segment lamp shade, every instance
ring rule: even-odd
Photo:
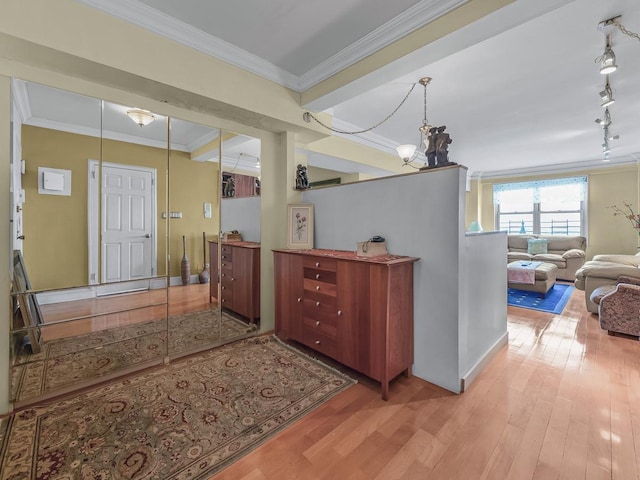
[[[401,158],[406,161],[410,159],[414,154],[416,149],[416,146],[411,144],[404,144],[406,145],[401,145],[397,147],[396,148],[397,152],[400,157]]]
[[[136,108],[127,110],[127,114],[134,122],[140,126],[145,126],[149,124],[155,120],[155,116],[149,111]]]

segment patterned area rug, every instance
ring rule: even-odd
[[[103,376],[156,359],[204,348],[224,339],[233,339],[251,332],[255,327],[244,323],[225,313],[222,314],[222,327],[219,335],[220,315],[217,309],[177,316],[168,318],[168,343],[167,338],[167,322],[163,320],[139,323],[78,336],[58,339],[43,343],[39,354],[24,354],[19,356],[12,370],[12,400],[21,401],[37,397],[69,387],[80,382],[98,379]]]
[[[549,291],[545,297],[543,294],[508,288],[508,305],[551,313],[558,314],[562,312],[575,288],[572,285],[556,283]]]
[[[251,450],[316,407],[355,382],[323,364],[283,344],[274,337],[258,337],[234,343],[172,363],[148,373],[124,380],[45,406],[29,408],[3,419],[0,425],[0,479],[65,479],[148,479],[167,480],[206,479]]]

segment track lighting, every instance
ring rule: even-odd
[[[607,80],[606,82],[605,89],[599,93],[600,96],[602,101],[601,105],[603,108],[612,105],[615,101],[609,82],[609,78],[607,75]]]
[[[607,75],[616,71],[617,69],[615,53],[613,51],[611,47],[611,40],[610,35],[607,35],[604,53],[595,60],[601,64],[600,73],[604,75]]]
[[[608,108],[605,109],[604,118],[605,119],[596,118],[594,122],[604,127],[608,127],[611,123],[612,122],[609,110]]]

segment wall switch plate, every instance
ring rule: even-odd
[[[209,219],[212,218],[212,212],[211,203],[204,202],[203,207],[204,217]]]
[[[181,219],[182,217],[182,212],[170,212],[170,218],[174,218]]]

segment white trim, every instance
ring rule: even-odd
[[[186,145],[187,152],[192,152],[212,141],[219,137],[219,129],[216,128],[211,131],[206,133],[200,137],[192,141]]]
[[[96,297],[96,290],[95,286],[87,286],[89,287],[75,288],[60,290],[46,291],[37,293],[36,297],[40,305],[54,304],[73,301],[91,299]]]
[[[477,377],[491,360],[495,357],[502,347],[508,344],[509,336],[508,332],[505,332],[489,349],[481,359],[462,376],[460,383],[460,394],[466,390]]]
[[[142,137],[106,130],[102,131],[98,128],[94,128],[36,117],[32,117],[23,123],[27,125],[82,135],[131,143],[163,149],[167,149],[167,141],[154,140]],[[171,149],[189,153],[190,151],[187,146],[181,144],[171,143]]]
[[[468,2],[468,0],[423,0],[356,41],[306,72],[300,76],[299,85],[300,91],[304,91],[394,42],[456,8]]]
[[[88,183],[87,205],[88,209],[88,229],[87,233],[88,237],[88,285],[94,285],[99,284],[98,273],[98,269],[99,257],[98,253],[99,233],[99,187],[98,168],[100,161],[98,160],[88,159],[88,175],[87,179]]]
[[[142,3],[128,0],[78,0],[78,1],[169,39],[195,49],[201,52],[263,77],[291,89],[298,90],[300,81],[299,77],[257,56],[191,26]]]
[[[177,42],[255,74],[298,92],[302,92],[363,59],[408,34],[467,2],[469,0],[423,0],[301,75],[296,75],[249,52],[142,3],[128,0],[77,0],[85,4],[169,39]]]
[[[15,78],[11,78],[14,104],[20,117],[20,124],[25,123],[32,115],[30,107],[28,91],[26,85],[27,85],[26,81]]]

